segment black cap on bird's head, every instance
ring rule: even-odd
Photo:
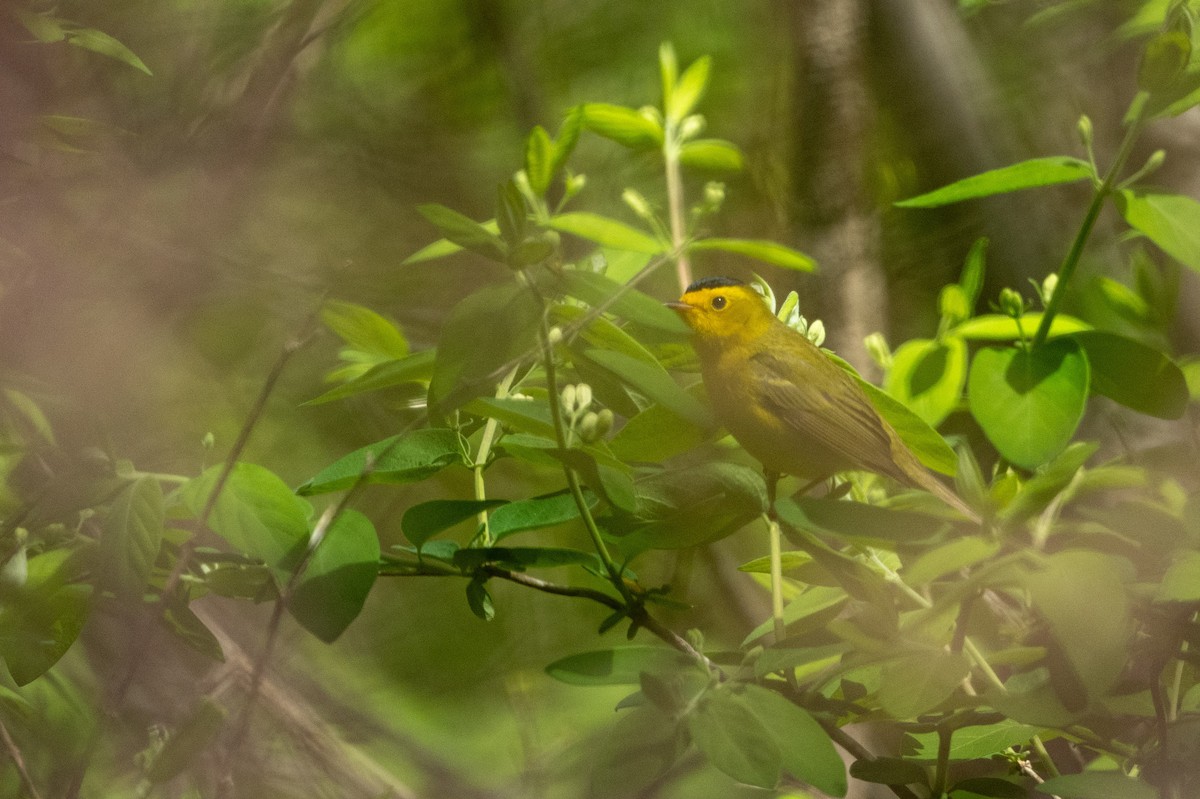
[[[699,279],[690,284],[686,289],[684,293],[690,293],[706,289],[724,287],[746,285],[743,281],[724,276],[714,276]]]

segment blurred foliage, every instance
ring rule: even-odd
[[[1197,792],[1199,536],[1195,471],[1200,360],[1181,320],[1200,259],[1200,205],[1152,142],[1200,102],[1195,2],[961,3],[941,19],[969,48],[923,52],[916,6],[876,8],[867,29],[877,124],[861,147],[882,228],[896,330],[866,343],[885,379],[871,399],[929,466],[950,474],[979,525],[869,474],[844,474],[828,496],[806,496],[788,479],[773,509],[757,465],[715,428],[681,323],[662,305],[696,272],[753,275],[773,310],[820,345],[819,308],[770,286],[812,289],[797,165],[821,160],[823,148],[789,126],[805,66],[780,3],[390,3],[367,0],[61,3],[18,0],[0,12],[0,369],[0,796],[641,796],[840,795],[871,782],[898,796],[1015,797],[1110,795],[1180,798]],[[948,55],[996,80],[998,100],[970,111],[933,88],[906,85],[909,66]],[[771,618],[761,532],[776,520],[795,549],[779,556],[786,607]],[[855,743],[841,727],[864,720],[889,729],[893,743]],[[991,114],[989,135],[945,141]]]

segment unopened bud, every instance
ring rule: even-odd
[[[575,413],[576,398],[577,392],[576,386],[572,384],[565,385],[560,393],[560,406],[562,410],[566,415],[571,416]]]
[[[603,438],[612,429],[614,421],[614,414],[609,408],[603,408],[597,414],[597,438]]]
[[[1093,123],[1085,113],[1079,119],[1077,123],[1077,132],[1081,141],[1090,152],[1093,140]]]
[[[576,413],[584,412],[592,403],[593,396],[591,386],[585,383],[577,384],[576,391]]]
[[[550,346],[555,346],[559,344],[563,341],[564,335],[561,327],[556,325],[550,328],[547,333],[547,340]]]
[[[651,219],[654,215],[649,203],[643,195],[635,189],[627,188],[622,194],[622,199],[626,204],[635,214],[644,219]]]
[[[1024,300],[1018,292],[1010,288],[1005,288],[1001,290],[999,297],[999,305],[1001,310],[1004,314],[1014,318],[1018,318],[1023,315],[1025,308],[1025,304]]]
[[[726,195],[724,183],[716,181],[709,181],[704,188],[704,198],[706,205],[715,210],[719,208],[723,203]]]
[[[706,121],[702,115],[695,114],[685,118],[681,123],[679,129],[679,138],[684,141],[689,140],[700,134],[704,129],[706,125]]]
[[[583,417],[579,426],[579,434],[581,439],[586,443],[594,443],[600,436],[598,433],[598,413],[588,411]]]
[[[887,370],[891,368],[892,362],[892,354],[885,338],[883,334],[879,332],[873,332],[864,338],[864,347],[871,358],[879,365],[881,369]]]
[[[1058,282],[1058,273],[1050,273],[1043,281],[1041,287],[1041,296],[1044,305],[1047,305],[1057,288]]]
[[[816,346],[819,347],[824,343],[826,337],[826,333],[824,325],[822,321],[818,319],[809,324],[806,333],[807,338]]]

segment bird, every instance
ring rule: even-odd
[[[818,482],[846,470],[864,470],[889,477],[904,485],[926,491],[973,520],[980,518],[955,492],[929,471],[876,409],[854,377],[831,360],[805,336],[778,319],[755,288],[729,277],[708,277],[690,284],[678,301],[665,303],[691,328],[693,345],[699,359],[703,381],[716,417],[744,449],[762,464],[772,490],[771,478],[785,473]]]

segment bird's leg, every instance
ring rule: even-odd
[[[777,518],[775,505],[777,489],[780,473],[764,470],[768,501],[767,518],[769,537],[771,596],[774,639],[777,645],[781,644],[785,636],[785,625],[783,617],[782,564],[781,532]]]

